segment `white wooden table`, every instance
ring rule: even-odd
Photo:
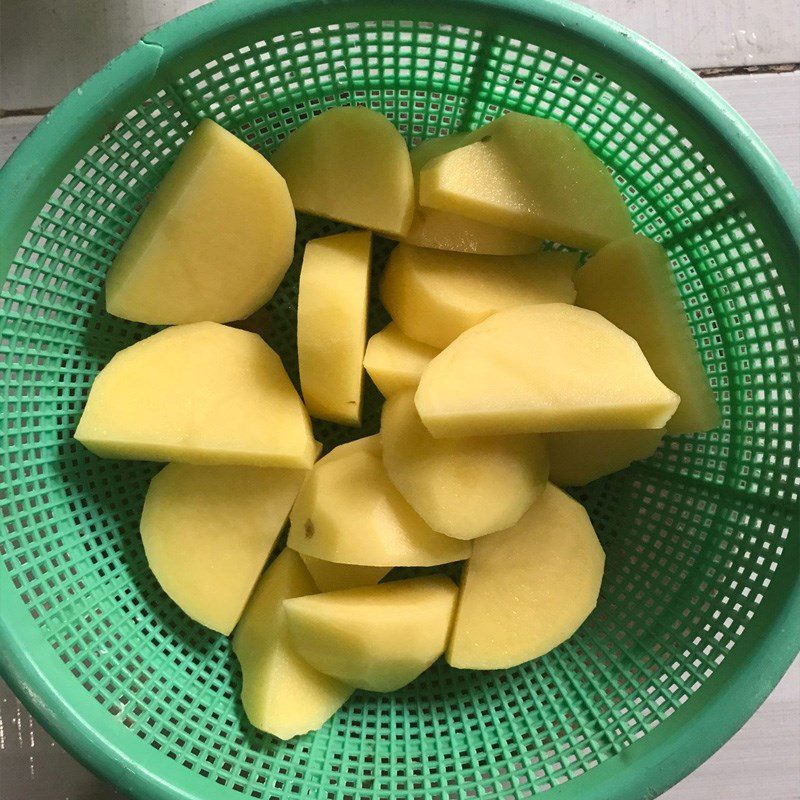
[[[584,4],[607,15],[650,38],[696,70],[747,119],[783,164],[796,186],[800,186],[800,7],[797,0],[583,0]],[[199,0],[0,0],[0,165],[51,106],[114,55],[137,40],[146,31],[180,13],[202,4]],[[710,760],[665,795],[665,800],[800,800],[800,661],[795,665],[747,725]],[[80,766],[37,725],[8,688],[0,683],[0,800],[111,800],[119,795]]]

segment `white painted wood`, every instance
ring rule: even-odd
[[[10,117],[0,118],[0,166],[2,166],[17,146],[22,140],[35,126],[41,120],[42,116],[34,115],[36,116],[14,117]]]
[[[786,170],[796,187],[800,188],[800,70],[789,73],[764,73],[752,75],[735,75],[708,79],[709,84],[717,91],[746,119],[776,156]]]
[[[146,32],[178,14],[204,4],[205,0],[38,0],[4,0],[0,5],[0,110],[47,109],[111,58]],[[800,8],[796,0],[603,0],[579,0],[584,5],[613,18],[646,36],[693,68],[800,62]]]
[[[582,4],[608,16],[650,39],[692,68],[749,66],[800,61],[800,7],[797,0],[577,0]]]

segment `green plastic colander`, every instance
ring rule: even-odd
[[[18,149],[0,175],[0,265],[7,274],[0,301],[3,436],[0,661],[4,677],[47,728],[83,762],[137,798],[348,800],[547,797],[586,800],[652,799],[720,747],[764,699],[798,650],[800,614],[798,526],[798,276],[800,272],[800,203],[785,174],[743,121],[692,73],[633,33],[578,7],[554,0],[480,0],[436,3],[327,0],[230,0],[200,8],[143,38],[60,103]],[[106,315],[102,295],[105,271],[181,145],[200,118],[210,116],[265,154],[311,114],[339,104],[364,104],[386,113],[410,141],[477,126],[508,108],[564,121],[612,168],[639,229],[667,247],[703,360],[723,411],[723,427],[705,435],[668,439],[654,457],[580,491],[608,555],[599,607],[574,638],[543,658],[511,670],[479,673],[436,665],[406,689],[385,695],[358,692],[319,732],[284,743],[249,727],[238,703],[241,676],[227,640],[192,623],[166,598],[147,569],[137,529],[145,488],[158,465],[97,459],[71,439],[92,379],[114,352],[153,331]],[[271,306],[269,337],[295,379],[296,262]],[[297,244],[343,228],[335,223],[302,217]],[[315,431],[328,447],[355,435],[350,429],[319,423]],[[378,427],[379,396],[367,391],[365,433]],[[370,330],[383,326],[386,315],[372,302]],[[391,245],[378,239],[379,263]]]

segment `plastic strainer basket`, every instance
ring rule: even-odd
[[[786,669],[798,646],[798,545],[797,320],[800,205],[785,175],[746,125],[687,70],[635,35],[580,8],[551,0],[453,3],[246,0],[204,7],[151,33],[64,100],[20,147],[3,172],[0,188],[0,261],[9,273],[2,290],[2,611],[0,661],[6,680],[73,754],[138,798],[521,798],[538,795],[585,800],[653,797],[708,756],[745,721]],[[667,247],[703,359],[724,413],[720,431],[668,440],[653,458],[580,491],[607,551],[608,568],[598,609],[574,638],[545,657],[510,671],[456,672],[441,662],[403,691],[385,695],[358,693],[321,731],[285,744],[255,731],[244,720],[237,698],[241,676],[226,640],[192,623],[165,598],[146,567],[137,531],[143,494],[156,465],[98,460],[71,439],[92,378],[113,352],[152,331],[106,315],[101,296],[104,272],[191,128],[208,115],[266,154],[310,114],[341,103],[379,108],[410,140],[475,126],[511,108],[571,124],[614,171],[640,229]],[[297,262],[272,305],[270,338],[296,378],[294,350]],[[303,218],[298,245],[340,226]],[[351,430],[318,424],[327,446],[354,435]],[[375,390],[369,391],[365,429],[375,430],[379,404]],[[385,322],[375,302],[370,326]]]

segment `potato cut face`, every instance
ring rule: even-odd
[[[414,403],[414,389],[393,394],[382,407],[381,436],[384,466],[391,481],[415,511],[436,531],[458,539],[472,539],[513,526],[543,491],[548,479],[548,461],[545,443],[540,434],[520,434],[438,439],[433,438],[420,419]]]
[[[236,624],[290,511],[293,502],[307,474],[308,470],[233,466],[201,466],[171,463],[151,480],[145,500],[140,526],[143,544],[150,568],[166,593],[194,620],[227,636]]]
[[[413,340],[403,334],[395,323],[391,323],[368,339],[363,366],[383,396],[387,397],[401,389],[416,387],[425,368],[440,350]]]
[[[518,306],[496,314],[462,334],[427,366],[414,398],[423,423],[435,437],[583,430],[663,427],[678,405],[679,397],[656,378],[636,342],[598,314],[566,304]]]
[[[360,425],[370,270],[371,238],[370,232],[349,232],[310,241],[306,246],[299,280],[298,323],[297,337],[300,379],[304,401],[312,417],[352,425]]]
[[[572,129],[561,122],[510,112],[469,134],[461,146],[428,162],[419,173],[419,202],[423,207],[462,215],[527,235],[554,241],[593,252],[610,241],[632,233],[632,224],[620,192],[604,165]]]
[[[586,431],[551,433],[545,435],[550,465],[550,480],[558,486],[582,486],[594,480],[624,469],[635,461],[648,458],[655,453],[666,430],[662,429],[651,429],[608,431]]]
[[[582,506],[550,483],[539,499],[513,528],[481,538],[474,543],[473,554],[462,576],[458,606],[446,658],[451,666],[467,669],[498,669],[511,667],[541,656],[571,637],[596,605],[602,579],[605,557],[590,520]]]
[[[510,255],[536,252],[541,246],[541,240],[535,237],[528,236],[478,220],[468,218],[444,211],[421,207],[417,201],[411,226],[403,241],[416,246],[457,252],[502,255]],[[429,161],[462,145],[467,134],[452,134],[447,136],[426,140],[411,150],[410,156],[415,185],[415,199],[418,195],[419,173]]]
[[[167,328],[115,354],[95,379],[74,437],[94,453],[104,457],[192,463],[309,468],[314,461],[316,449],[308,416],[277,354],[256,334],[209,322]]]
[[[547,303],[573,303],[576,295],[573,281],[578,259],[577,253],[548,252],[516,256],[495,256],[462,254],[419,248],[401,244],[392,251],[380,285],[381,300],[400,329],[410,338],[440,349],[445,348],[462,333],[497,312],[514,306]]]
[[[376,585],[391,569],[387,567],[375,567],[336,563],[301,554],[301,557],[320,592],[330,592],[358,587]]]
[[[444,653],[455,607],[458,591],[454,583],[446,576],[430,576],[291,599],[284,603],[292,643],[299,654],[316,669],[351,685],[371,691],[395,691],[415,679]]]
[[[241,665],[243,681],[241,700],[250,723],[259,729],[285,740],[320,728],[345,702],[354,689],[317,671],[296,654],[289,640],[283,604],[284,600],[316,592],[316,587],[301,559],[295,552],[285,549],[270,566],[258,582],[233,636],[233,649]]]
[[[412,509],[390,482],[382,463],[381,456],[373,447],[373,437],[369,437],[364,445],[353,442],[335,449],[316,464],[300,492],[290,515],[289,547],[304,555],[338,563],[378,567],[409,566],[428,566],[462,560],[468,557],[471,549],[470,543],[456,540],[435,532]]]
[[[271,298],[292,262],[296,224],[295,215],[286,182],[263,156],[209,119],[202,120],[190,136],[112,264],[106,283],[106,306],[109,313],[122,318],[153,324],[176,324],[203,321],[226,322],[247,317]]]
[[[395,237],[402,237],[409,229],[414,209],[414,183],[409,155],[404,139],[394,126],[380,113],[361,107],[340,107],[330,109],[310,119],[289,135],[270,158],[272,164],[285,179],[295,208],[311,214],[340,221]]]
[[[695,344],[666,252],[659,244],[642,235],[635,235],[609,244],[588,261],[577,274],[578,304],[601,314],[637,341],[656,375],[681,397],[680,406],[665,426],[669,436],[707,431],[720,426],[721,420],[720,411]]]

